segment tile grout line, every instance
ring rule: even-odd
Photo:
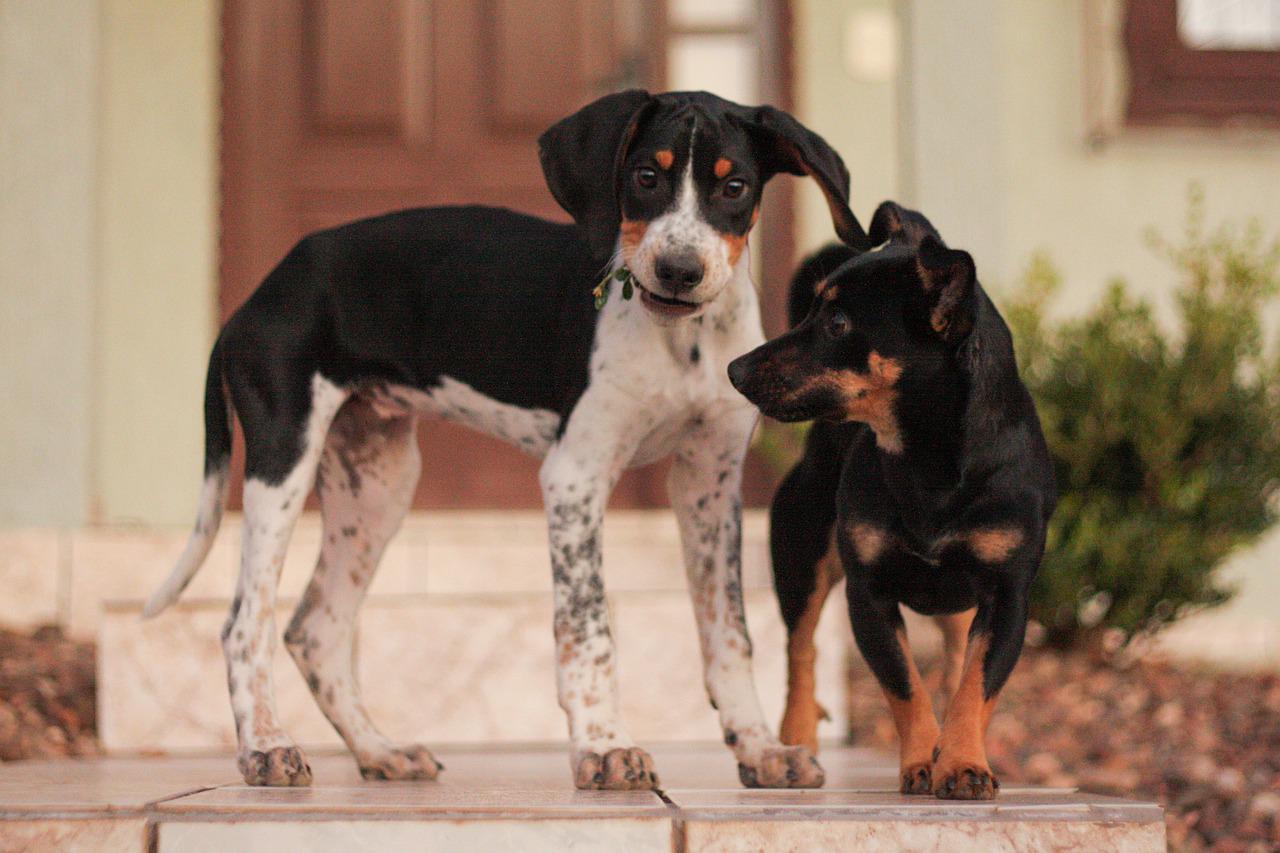
[[[685,821],[683,811],[678,804],[668,796],[665,790],[656,787],[652,790],[667,807],[671,816],[672,826],[672,853],[685,853],[686,847]]]
[[[221,784],[211,786],[202,786],[179,792],[150,801],[143,806],[142,813],[144,820],[144,850],[148,853],[158,853],[159,847],[159,827],[162,820],[161,813],[158,808],[160,804],[177,800],[192,796],[221,787]]]

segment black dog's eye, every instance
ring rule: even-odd
[[[735,178],[724,183],[722,190],[724,197],[728,199],[736,199],[742,196],[746,189],[747,185],[745,181],[741,179]]]
[[[849,333],[851,329],[851,323],[844,311],[836,310],[826,319],[825,330],[829,337],[834,338],[839,338]]]
[[[654,189],[657,185],[657,172],[653,168],[647,167],[641,167],[635,170],[635,181],[639,187],[647,189]]]

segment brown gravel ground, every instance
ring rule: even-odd
[[[0,629],[0,760],[94,755],[98,753],[96,738],[95,669],[95,650],[92,643],[74,642],[65,638],[58,628],[42,628],[29,635]]]
[[[1003,693],[989,731],[988,756],[1001,781],[1077,787],[1092,792],[1155,800],[1165,807],[1170,849],[1180,851],[1280,851],[1280,673],[1235,674],[1151,660],[1122,665],[1028,648]],[[879,687],[859,659],[851,666],[850,733],[854,743],[897,748],[892,725]],[[931,666],[925,681],[936,688],[938,673]]]

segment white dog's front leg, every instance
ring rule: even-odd
[[[598,420],[589,427],[576,428],[573,420],[561,441],[547,454],[540,477],[548,519],[554,598],[554,625],[559,703],[567,714],[571,744],[571,761],[575,784],[580,789],[652,789],[658,782],[650,756],[634,746],[621,718],[616,669],[617,661],[601,571],[602,525],[605,506],[630,448],[615,441],[629,431],[620,424],[612,430]]]
[[[718,710],[726,743],[738,759],[741,782],[748,787],[818,787],[825,781],[822,769],[808,748],[782,746],[766,723],[758,699],[751,668],[752,647],[746,624],[741,583],[741,472],[747,444],[756,419],[754,410],[735,413],[695,428],[682,443],[669,476],[669,494],[680,525],[687,575],[700,637],[706,688],[713,706]]]

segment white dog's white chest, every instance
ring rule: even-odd
[[[699,323],[687,321],[678,329],[657,327],[645,317],[626,316],[629,311],[645,311],[640,305],[627,305],[614,317],[603,316],[600,343],[592,362],[591,392],[612,396],[614,405],[628,408],[639,438],[628,464],[629,468],[654,462],[672,453],[690,430],[751,405],[728,382],[727,369],[729,361],[764,341],[755,311],[746,312],[747,329],[733,329],[731,334],[716,328],[710,317]],[[641,320],[640,328],[627,328],[627,320]],[[757,327],[752,335],[750,323]]]

